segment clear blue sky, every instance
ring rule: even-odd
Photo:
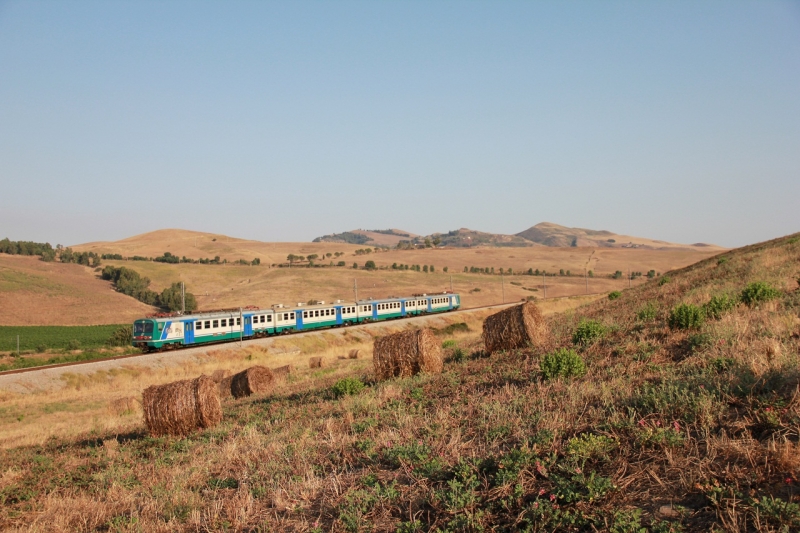
[[[0,1],[0,237],[68,244],[122,238],[154,229],[178,227],[264,240],[308,240],[329,232],[395,227],[422,234],[462,227],[511,234],[542,221],[688,243],[702,241],[735,247],[800,230],[800,2],[282,2]]]

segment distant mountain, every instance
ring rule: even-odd
[[[359,245],[366,244],[372,246],[394,247],[402,240],[411,240],[417,237],[417,235],[397,229],[375,230],[363,230],[359,229],[340,233],[336,233],[315,238],[312,242],[346,243]]]
[[[438,239],[439,243],[438,246],[461,247],[491,246],[500,247],[526,247],[537,246],[537,244],[517,235],[496,234],[477,231],[466,228],[462,228],[446,233],[435,233],[426,237],[417,237],[415,244],[424,244],[425,238],[432,241]]]
[[[542,222],[515,235],[529,241],[551,247],[610,247],[660,249],[670,249],[683,248],[687,249],[706,248],[721,248],[712,244],[696,243],[691,245],[670,243],[663,241],[617,234],[604,230],[595,230],[580,228],[571,228],[548,222]]]
[[[313,242],[336,242],[372,246],[396,247],[401,241],[405,241],[411,247],[430,245],[441,247],[527,247],[536,246],[559,247],[602,247],[664,249],[723,249],[714,245],[702,243],[690,244],[678,244],[638,237],[617,234],[609,231],[567,227],[547,222],[543,222],[514,235],[488,233],[464,228],[443,233],[437,233],[421,236],[395,229],[383,230],[355,230],[316,238]]]

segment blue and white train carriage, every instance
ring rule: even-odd
[[[332,303],[319,302],[315,305],[299,305],[291,307],[276,305],[269,308],[250,308],[240,311],[222,311],[178,316],[146,318],[134,321],[132,344],[144,350],[153,351],[184,346],[212,343],[325,328],[336,327],[450,311],[461,308],[460,295],[451,293],[443,293],[350,302],[337,301]]]

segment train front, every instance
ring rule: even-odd
[[[142,349],[147,349],[153,341],[153,335],[156,330],[155,324],[155,320],[146,319],[135,320],[133,327],[133,334],[132,345]]]

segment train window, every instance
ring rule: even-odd
[[[212,326],[211,325],[210,321],[205,321],[204,329],[208,329]]]
[[[214,328],[219,327],[219,322],[218,320],[214,320],[213,322],[213,326]]]
[[[239,326],[241,325],[241,318],[237,318],[236,321],[236,325]]]
[[[315,312],[315,317],[319,317],[320,316],[320,312],[321,311],[317,310]]]
[[[196,324],[196,328],[194,329],[202,329],[202,322],[198,321]]]
[[[295,318],[295,313],[291,313],[291,319],[294,320]]]
[[[260,323],[264,323],[265,321],[265,315],[261,315],[260,318]]]
[[[271,322],[272,321],[272,317],[271,315],[267,315],[267,322]]]
[[[227,319],[221,319],[220,327],[226,327],[227,325]]]

